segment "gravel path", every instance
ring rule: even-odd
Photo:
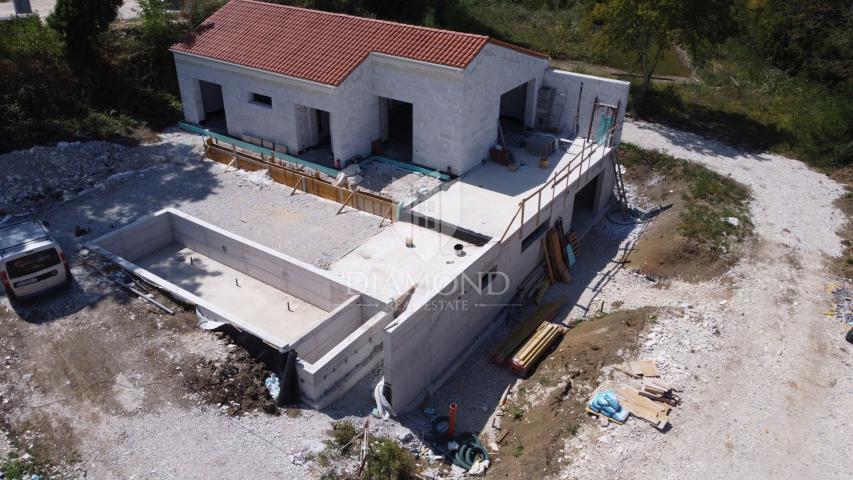
[[[624,426],[602,428],[590,421],[567,445],[564,460],[571,463],[560,478],[582,479],[713,478],[836,479],[849,478],[853,468],[850,412],[853,408],[853,376],[849,375],[853,355],[843,336],[846,327],[822,314],[832,305],[828,287],[835,280],[825,266],[826,256],[841,253],[840,239],[836,233],[844,218],[831,204],[843,191],[841,186],[797,161],[774,155],[748,155],[698,136],[647,123],[625,123],[622,140],[647,148],[657,148],[678,157],[698,162],[751,187],[754,198],[751,205],[758,241],[755,250],[719,280],[696,284],[674,281],[663,287],[625,269],[582,270],[579,280],[584,287],[570,316],[582,316],[586,310],[623,301],[626,309],[650,305],[662,307],[662,313],[643,341],[642,358],[657,359],[664,380],[683,389],[683,404],[673,410],[671,430],[664,434],[635,419]],[[583,243],[592,247],[591,260],[616,257],[616,248],[628,248],[636,239],[640,230],[603,223]],[[605,367],[602,374],[603,389],[631,382]]]

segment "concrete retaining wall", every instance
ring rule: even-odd
[[[172,212],[169,216],[174,234],[174,241],[194,250],[214,260],[288,293],[326,311],[332,311],[352,296],[353,292],[321,270],[256,244],[250,243],[223,230],[203,224],[178,212]]]
[[[381,361],[382,331],[391,318],[388,306],[378,300],[346,287],[330,274],[172,209],[165,209],[95,240],[87,246],[144,279],[157,285],[184,301],[196,305],[200,313],[210,320],[229,323],[260,338],[280,350],[295,348],[300,355],[298,370],[304,400],[318,409],[337,399]],[[177,243],[330,312],[320,324],[292,344],[286,344],[268,332],[236,316],[220,306],[207,301],[131,263],[173,243]]]
[[[174,236],[171,223],[168,216],[160,215],[152,215],[143,218],[134,223],[103,236],[96,241],[98,245],[112,253],[131,262],[135,260],[149,255],[173,242]]]
[[[515,293],[520,282],[532,271],[542,258],[541,244],[538,239],[526,248],[522,248],[523,239],[534,231],[538,225],[546,224],[550,227],[558,217],[562,217],[564,229],[570,226],[575,194],[600,173],[596,197],[594,217],[601,218],[611,206],[613,177],[611,160],[608,156],[592,167],[587,175],[570,186],[567,200],[565,190],[554,198],[554,209],[550,208],[551,201],[543,202],[538,222],[534,214],[526,217],[523,229],[516,228],[508,234],[503,243],[489,243],[466,261],[463,273],[450,281],[433,297],[410,306],[405,313],[391,323],[386,331],[383,344],[385,381],[391,388],[391,402],[396,413],[403,413],[411,409],[440,387],[477,347],[477,342],[491,326],[501,308],[476,304],[497,305],[508,303]],[[509,283],[506,293],[485,295],[472,289],[463,292],[451,287],[460,283],[460,277],[476,278],[496,265],[498,272],[504,273]]]
[[[314,363],[310,363],[303,359],[299,360],[298,367],[303,399],[314,408],[322,408],[339,398],[373,369],[382,359],[384,329],[392,319],[392,312],[385,310],[380,310],[373,314],[370,318]]]

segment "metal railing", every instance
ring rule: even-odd
[[[598,139],[585,140],[582,149],[566,165],[556,172],[536,190],[519,202],[519,206],[506,228],[500,240],[503,243],[516,219],[520,218],[519,238],[523,238],[525,215],[532,213],[531,208],[526,208],[526,203],[536,198],[535,213],[536,225],[539,226],[539,218],[542,207],[542,193],[550,186],[552,197],[550,202],[549,215],[553,209],[553,205],[556,200],[556,190],[559,184],[566,182],[564,202],[564,209],[568,200],[570,181],[571,176],[576,170],[581,169],[578,173],[578,180],[584,173],[588,173],[592,163],[593,156],[599,149],[610,147],[617,128],[615,125],[608,130],[606,134]],[[586,170],[582,169],[586,163]]]

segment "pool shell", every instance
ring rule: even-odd
[[[174,209],[164,209],[99,238],[87,245],[92,250],[108,258],[139,277],[167,291],[179,300],[195,305],[201,315],[209,320],[228,323],[241,330],[251,333],[279,351],[296,350],[299,358],[298,372],[303,400],[318,409],[338,398],[375,366],[381,358],[383,330],[392,318],[388,305],[346,285],[332,272],[322,270],[219,228]]]

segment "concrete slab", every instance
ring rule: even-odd
[[[445,233],[403,222],[397,222],[355,249],[331,265],[330,269],[342,275],[345,283],[351,287],[385,301],[393,300],[414,284],[418,285],[410,303],[415,303],[421,298],[430,298],[449,280],[465,269],[469,256],[482,248],[472,244],[461,241]],[[462,244],[466,256],[458,257],[454,249],[455,244]],[[414,247],[410,248],[406,246],[406,238],[412,238]]]
[[[205,300],[215,304],[289,343],[297,340],[321,323],[328,312],[285,292],[211,259],[204,255],[177,243],[172,243],[148,256],[138,259],[134,263],[156,275],[169,280],[173,284]],[[287,310],[288,301],[293,312]]]
[[[579,154],[585,145],[583,139],[579,138],[573,142],[567,151],[559,150],[550,155],[548,168],[539,168],[539,159],[520,148],[513,148],[514,157],[522,165],[515,173],[504,166],[491,162],[480,165],[467,173],[445,190],[436,194],[413,208],[414,212],[440,220],[449,224],[499,239],[507,228],[521,201],[550,179],[559,174],[570,162],[580,162]],[[583,178],[583,173],[595,166],[611,149],[602,146],[569,177],[570,186]],[[567,188],[564,180],[554,189],[543,191],[542,206]],[[525,204],[525,220],[535,214],[538,203],[536,197]],[[518,228],[520,222],[516,219],[510,232]]]

